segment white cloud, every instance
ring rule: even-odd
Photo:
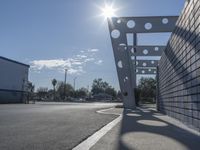
[[[100,65],[104,62],[101,60],[99,60],[95,62],[95,64]]]
[[[70,68],[68,71],[69,74],[77,74],[84,73],[83,69],[81,68],[77,68],[73,69],[75,68]]]
[[[77,60],[70,58],[65,60],[64,59],[60,59],[44,60],[35,60],[30,62],[31,64],[31,69],[37,72],[42,70],[45,69],[57,70],[61,72],[64,72],[64,69],[68,68],[68,73],[71,74],[79,74],[84,72],[82,67],[79,67],[84,63],[86,62],[78,62]]]
[[[73,65],[82,65],[84,63],[82,62],[73,62]]]
[[[82,50],[79,52],[83,53],[86,51]]]
[[[83,61],[85,62],[91,62],[95,60],[94,58],[88,58]]]
[[[36,60],[29,62],[33,65],[30,66],[34,69],[40,70],[44,68],[51,69],[51,68],[64,67],[71,67],[71,64],[69,60],[57,59],[53,59],[51,60]]]
[[[102,63],[102,60],[99,60],[95,62],[96,58],[95,59],[96,55],[90,55],[89,53],[85,53],[83,52],[85,51],[80,51],[80,54],[74,56],[74,57],[66,59],[61,58],[59,59],[54,59],[40,60],[36,60],[30,61],[31,69],[36,72],[39,73],[43,70],[46,69],[52,70],[56,70],[60,72],[64,72],[64,69],[68,68],[68,73],[71,74],[80,74],[85,72],[83,66],[88,63],[90,62],[91,63],[93,62],[94,64],[99,65]],[[96,52],[99,50],[97,49],[91,49],[87,51],[90,52]],[[82,54],[84,53],[84,55]]]
[[[87,56],[85,55],[75,55],[79,58],[87,58]]]
[[[100,50],[98,49],[88,49],[88,52],[98,52]]]

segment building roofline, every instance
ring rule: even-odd
[[[5,57],[1,56],[0,55],[0,59],[6,60],[14,63],[22,65],[28,67],[30,67],[30,65],[19,62]]]

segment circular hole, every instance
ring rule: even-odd
[[[143,65],[145,67],[148,65],[144,62]]]
[[[131,20],[130,19],[127,23],[127,27],[130,28],[134,28],[135,26],[135,21]]]
[[[128,115],[126,116],[135,117],[140,117],[142,115],[138,114],[129,113],[125,115]]]
[[[146,110],[142,110],[142,112],[146,113],[150,113],[150,111]]]
[[[146,71],[142,70],[142,74],[146,73],[144,72]]]
[[[170,21],[166,18],[163,18],[162,21],[163,24],[166,24]]]
[[[132,47],[131,52],[134,53],[134,48],[133,49]]]
[[[111,32],[111,37],[117,39],[115,38],[119,38],[120,34],[120,31],[115,29]]]
[[[159,47],[155,47],[155,51],[158,51],[159,49]]]
[[[125,51],[127,48],[126,44],[122,43],[118,45],[124,47]]]
[[[150,62],[153,64],[156,62],[152,61]]]
[[[144,27],[145,27],[146,30],[148,30],[152,29],[152,24],[150,23],[146,23]]]
[[[149,124],[145,123],[141,124],[142,126],[139,125],[140,123],[139,120],[143,119],[141,118],[137,119],[133,119],[134,121],[136,120],[137,122],[135,123],[139,129],[137,130],[136,131],[133,125],[131,127],[131,125],[127,127],[128,129],[121,135],[120,140],[120,142],[127,147],[123,149],[133,150],[137,150],[140,149],[145,150],[149,150],[154,149],[152,150],[159,149],[165,149],[170,150],[168,149],[173,149],[178,150],[176,149],[181,149],[183,150],[188,148],[184,145],[184,143],[176,141],[171,137],[164,134],[158,132],[158,129],[163,130],[167,130],[163,127],[169,126],[169,129],[171,125],[169,123],[161,124],[154,122],[151,124],[149,125],[152,127],[148,128]],[[174,134],[175,137],[179,137],[179,135]],[[146,118],[146,115],[142,115],[142,117]],[[158,141],[162,141],[162,142],[158,144]],[[155,130],[157,132],[151,132]],[[128,120],[128,118],[125,119]],[[134,139],[136,140],[131,140]],[[162,148],[161,146],[162,144]]]
[[[130,112],[135,113],[140,113],[141,112],[138,108],[137,110],[133,110]]]
[[[118,18],[117,23],[120,24],[121,22],[120,18],[119,20]]]
[[[122,61],[120,59],[120,62],[119,60],[117,64],[119,68],[123,68]]]
[[[147,70],[150,72],[151,72],[151,69]]]
[[[124,79],[124,81],[125,83],[128,79],[127,75]]]
[[[144,49],[143,52],[143,54],[147,55],[148,54],[148,50],[146,49]]]
[[[126,46],[126,44],[122,43],[120,43],[119,46]]]
[[[137,122],[141,124],[147,125],[150,126],[169,126],[164,122],[160,121],[148,120],[138,120]]]
[[[124,97],[125,96],[128,96],[128,93],[127,92],[123,92]]]

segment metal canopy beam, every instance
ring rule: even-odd
[[[151,68],[139,68],[137,70],[136,68],[136,73],[137,75],[141,75],[141,74],[143,75],[147,75],[151,74],[155,75],[157,73],[157,69],[153,68],[155,69]]]
[[[160,61],[156,60],[136,60],[136,67],[155,67],[155,69],[158,65],[158,62]]]
[[[137,56],[160,56],[164,50],[165,46],[137,46],[137,33],[144,33],[167,32],[172,32],[175,26],[178,16],[163,16],[159,17],[132,17],[108,18],[108,22],[110,34],[113,50],[118,76],[120,87],[123,97],[124,108],[135,108],[135,93],[134,91],[136,87],[136,74],[156,74],[154,69],[158,66],[158,60],[137,60]],[[148,67],[153,67],[150,72]],[[148,54],[144,51],[146,49],[148,52]],[[137,73],[136,73],[137,69],[139,69]],[[136,64],[137,61],[137,66]]]
[[[109,26],[113,29],[116,29],[120,31],[123,31],[123,33],[142,33],[161,32],[172,32],[175,26],[178,16],[167,16],[159,17],[161,16],[156,16],[154,17],[115,17],[108,19]]]
[[[130,54],[128,52],[126,48],[127,47],[120,46],[122,47],[119,47],[113,51],[114,53],[116,65],[118,76],[120,87],[123,97],[123,102],[125,107],[128,108],[134,108],[135,106],[135,100],[132,98],[136,97],[134,95],[133,89],[134,91],[133,82],[136,80],[134,76],[134,69],[131,62],[131,59],[129,59]]]
[[[132,46],[128,46],[128,50],[132,52],[134,56],[161,56],[165,48],[165,46],[134,46],[134,47]],[[134,53],[134,49],[135,47],[135,52]]]

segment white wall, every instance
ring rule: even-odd
[[[21,90],[23,90],[24,80],[26,85],[27,82],[28,80],[28,66],[23,65],[19,64],[0,58],[0,89],[15,90],[23,91]]]

